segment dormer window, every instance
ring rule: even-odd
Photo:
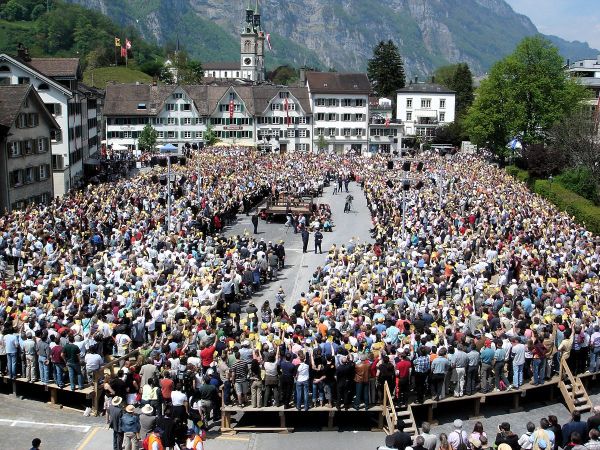
[[[147,109],[146,107],[146,103],[138,103],[137,108],[139,110],[143,110]]]
[[[9,72],[11,71],[9,67],[5,65],[1,65],[3,66],[0,66],[0,72]]]
[[[49,88],[48,84],[44,83],[40,83],[38,87],[38,90],[49,90]]]

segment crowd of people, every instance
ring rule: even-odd
[[[483,424],[478,421],[474,423],[472,433],[467,431],[462,420],[456,419],[452,424],[453,430],[449,433],[442,433],[438,435],[431,433],[431,424],[427,422],[422,423],[418,434],[413,437],[404,431],[404,423],[400,422],[395,433],[388,435],[385,440],[385,446],[380,446],[378,450],[483,450],[491,448],[502,450],[600,450],[600,407],[595,407],[587,421],[582,420],[581,415],[577,410],[573,412],[569,421],[561,425],[555,415],[544,416],[536,423],[530,421],[526,423],[522,433],[516,433],[509,422],[504,421],[497,425],[497,429],[485,431]]]
[[[0,217],[0,251],[9,263],[0,290],[1,331],[0,369],[15,378],[19,370],[26,379],[64,384],[65,368],[72,389],[81,388],[108,359],[125,356],[139,348],[138,357],[123,361],[119,372],[104,379],[105,409],[142,408],[180,428],[179,440],[190,422],[195,433],[219,419],[221,403],[262,407],[271,405],[307,409],[313,406],[366,409],[382,400],[386,383],[397,404],[522,387],[524,383],[543,384],[566,360],[574,374],[600,369],[600,307],[597,301],[600,248],[593,234],[499,169],[477,156],[460,154],[444,157],[428,153],[419,157],[426,164],[406,193],[396,172],[385,169],[388,156],[261,154],[245,149],[203,149],[181,166],[176,166],[170,222],[167,218],[166,189],[160,183],[166,170],[159,166],[136,177],[75,192],[46,206],[35,206]],[[372,218],[371,240],[355,238],[328,248],[301,298],[287,298],[282,289],[258,307],[251,296],[267,279],[268,268],[280,268],[285,254],[284,244],[261,241],[249,233],[228,236],[223,227],[267,197],[284,192],[301,195],[331,180],[339,193],[351,183],[363,190]],[[304,234],[332,219],[327,209],[318,209],[321,219],[301,217],[293,227]],[[111,419],[116,434],[121,425]]]

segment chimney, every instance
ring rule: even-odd
[[[157,85],[157,78],[155,77],[153,77],[152,84],[152,86],[156,87]]]
[[[21,43],[18,43],[17,48],[17,56],[22,60],[26,62],[32,61],[31,60],[28,48],[23,45],[25,44]]]
[[[418,84],[418,76],[415,76],[415,80],[414,83],[417,84]]]
[[[300,67],[299,80],[302,85],[305,85],[306,81],[306,71],[304,67],[302,67],[301,69]]]

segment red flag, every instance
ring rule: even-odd
[[[121,47],[121,57],[123,58],[127,57],[127,51],[126,47]]]
[[[290,124],[289,107],[288,99],[287,96],[284,101],[284,109],[286,112],[286,124],[289,128]]]
[[[390,123],[390,119],[389,117],[385,119],[385,126],[386,128],[389,127]]]
[[[229,109],[230,123],[233,118],[234,112],[234,101],[232,98],[229,103]]]

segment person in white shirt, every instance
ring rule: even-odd
[[[304,410],[308,412],[309,404],[308,394],[309,392],[308,384],[309,376],[309,366],[305,363],[306,356],[301,350],[298,355],[300,362],[297,368],[296,373],[295,379],[296,393],[296,407],[300,412],[302,401],[302,395],[304,398]]]

